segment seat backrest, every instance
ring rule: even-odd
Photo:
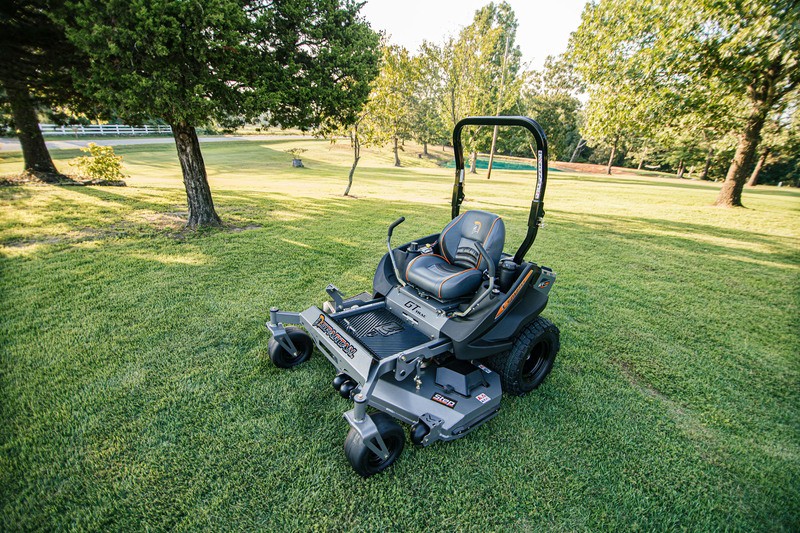
[[[485,211],[477,210],[470,210],[453,219],[443,230],[440,236],[440,247],[443,255],[450,263],[467,268],[476,268],[484,271],[488,266],[487,260],[492,260],[496,266],[503,251],[505,236],[504,224],[499,216]],[[480,242],[488,254],[489,258],[484,257],[475,246],[475,242]]]

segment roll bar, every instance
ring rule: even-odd
[[[453,134],[453,142],[456,166],[455,177],[451,206],[452,210],[452,218],[457,217],[464,198],[464,158],[461,137],[462,129],[466,126],[474,125],[479,126],[518,126],[526,128],[534,137],[537,148],[537,181],[528,221],[528,228],[526,236],[514,257],[515,263],[520,264],[535,240],[540,225],[545,214],[543,201],[545,192],[547,177],[547,142],[545,134],[540,125],[531,118],[520,116],[481,116],[464,118],[456,124]]]

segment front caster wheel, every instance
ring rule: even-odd
[[[353,469],[360,475],[365,478],[382,471],[395,462],[402,452],[405,442],[405,434],[400,425],[390,416],[384,413],[377,413],[370,415],[390,453],[387,459],[383,459],[368,448],[357,431],[351,428],[345,441],[344,448],[345,454]]]
[[[298,351],[297,355],[291,353],[278,343],[274,337],[270,339],[268,345],[268,350],[269,356],[274,365],[280,368],[290,368],[300,364],[309,359],[312,353],[314,345],[313,341],[309,335],[301,329],[296,327],[286,327],[286,333]]]
[[[509,351],[488,358],[486,364],[500,375],[503,391],[512,395],[520,396],[538,387],[551,371],[555,357],[560,347],[560,334],[558,328],[548,320],[539,317],[523,329],[514,340],[512,347]]]
[[[414,445],[421,446],[425,437],[429,434],[431,430],[425,423],[419,420],[410,426],[410,440]]]

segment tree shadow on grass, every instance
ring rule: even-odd
[[[658,181],[643,177],[633,176],[628,179],[623,179],[611,177],[601,177],[590,175],[574,174],[570,173],[566,175],[550,176],[555,180],[588,182],[613,185],[645,185],[653,187],[664,187],[697,190],[712,190],[717,191],[722,184],[708,181],[690,180],[678,178],[671,178],[657,175]],[[763,186],[759,188],[746,188],[743,194],[745,204],[747,195],[756,195],[800,198],[800,190],[792,190],[788,188],[767,187]],[[670,178],[675,181],[663,181]]]
[[[132,209],[159,211],[163,211],[173,205],[175,202],[167,201],[160,203],[144,200],[137,194],[125,195],[111,192],[105,189],[90,187],[74,187],[69,190],[108,202],[113,202]]]
[[[642,244],[649,243],[683,249],[684,252],[706,256],[725,254],[742,262],[751,261],[780,265],[785,268],[794,268],[800,265],[800,256],[797,239],[748,231],[734,230],[715,226],[648,218],[610,215],[574,215],[570,213],[552,211],[558,214],[556,224],[562,225],[566,222],[588,229],[599,234],[629,238],[634,237]],[[754,250],[753,245],[761,248],[765,251]],[[714,242],[718,239],[729,243]]]

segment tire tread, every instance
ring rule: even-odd
[[[486,365],[500,375],[503,392],[519,396],[537,388],[549,373],[552,367],[552,361],[550,367],[542,378],[529,389],[523,388],[520,383],[518,371],[521,359],[525,357],[529,348],[537,342],[539,338],[551,332],[555,334],[551,346],[553,360],[560,348],[560,333],[557,327],[550,321],[542,317],[538,317],[524,328],[516,337],[511,349],[486,359]]]

